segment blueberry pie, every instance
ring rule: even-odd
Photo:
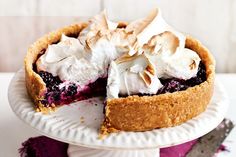
[[[87,23],[81,23],[63,28],[49,34],[36,41],[28,50],[25,60],[25,75],[27,91],[33,100],[37,110],[41,112],[47,113],[62,105],[86,99],[97,96],[104,96],[104,112],[105,116],[104,121],[101,127],[101,134],[105,134],[122,130],[127,131],[144,131],[153,129],[178,125],[198,115],[205,110],[212,96],[213,90],[215,70],[215,63],[214,59],[208,50],[198,41],[175,30],[164,21],[159,10],[155,9],[146,17],[130,23],[118,23],[108,20],[105,11],[90,19]]]

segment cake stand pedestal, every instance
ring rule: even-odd
[[[146,149],[142,150],[143,149],[137,150],[114,150],[96,149],[89,148],[77,146],[71,146],[70,144],[68,151],[69,157],[159,157],[159,148],[150,149]]]
[[[141,132],[127,132],[113,133],[103,139],[98,138],[99,127],[103,120],[103,102],[104,98],[92,98],[87,100],[81,101],[60,107],[57,111],[46,115],[35,111],[33,102],[32,102],[27,93],[25,86],[24,70],[20,70],[14,77],[11,82],[9,87],[8,94],[9,103],[13,111],[20,119],[31,127],[35,128],[41,134],[57,140],[71,144],[68,150],[70,157],[154,157],[152,156],[158,157],[160,148],[172,146],[193,140],[206,134],[218,126],[223,119],[227,110],[229,102],[223,87],[217,80],[216,82],[213,97],[206,110],[196,117],[176,127],[157,129],[151,131]]]

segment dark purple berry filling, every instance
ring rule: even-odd
[[[206,81],[206,70],[205,65],[201,62],[200,62],[198,70],[197,76],[187,80],[179,79],[175,78],[171,79],[160,79],[160,80],[163,85],[163,87],[162,88],[158,90],[157,94],[161,94],[169,92],[170,93],[172,93],[176,91],[180,91],[185,90],[190,87],[201,84],[202,82]]]
[[[45,83],[47,88],[51,91],[56,91],[58,90],[58,86],[61,82],[62,84],[62,82],[58,76],[55,77],[50,73],[44,71],[40,71],[39,74]]]
[[[68,104],[74,101],[82,100],[90,98],[96,96],[104,96],[105,94],[105,90],[107,82],[107,78],[100,78],[93,83],[91,83],[82,89],[77,85],[75,83],[69,82],[65,84],[67,85],[59,89],[59,85],[62,85],[63,82],[60,80],[58,76],[54,77],[52,74],[44,71],[40,71],[39,74],[45,83],[47,88],[47,90],[44,96],[46,98],[43,100],[41,100],[41,103],[45,105],[45,107],[50,107],[52,103],[53,104],[57,105]]]

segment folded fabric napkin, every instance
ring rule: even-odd
[[[160,149],[160,157],[212,157],[216,152],[228,150],[224,147],[226,146],[220,145],[227,136],[234,126],[232,122],[228,120],[224,120],[218,127],[209,133],[202,137],[198,139],[178,145]],[[20,152],[21,157],[68,157],[67,152],[67,151],[69,144],[54,140],[45,136],[40,136],[38,137],[30,138],[22,144],[22,148],[19,149],[19,154]],[[209,140],[209,136],[211,137]],[[201,152],[206,152],[204,153]]]
[[[38,137],[30,138],[22,144],[22,148],[19,149],[19,154],[20,152],[21,157],[67,157],[67,154],[68,144],[49,138],[45,136],[40,136]]]
[[[19,151],[22,157],[68,157],[67,152],[68,146],[70,146],[66,143],[65,143],[49,138],[45,136],[40,136],[38,137],[30,138],[21,145],[23,146]],[[194,140],[189,142],[175,146],[170,147],[166,148],[160,149],[160,156],[163,157],[176,157],[176,154],[178,154],[178,157],[183,157],[192,147],[197,141],[198,140]]]
[[[192,149],[193,145],[195,145],[198,141],[199,140],[195,140],[182,144],[170,147],[165,148],[161,148],[160,151],[160,157],[185,157],[188,152]]]

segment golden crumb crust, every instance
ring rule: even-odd
[[[82,23],[73,25],[66,27],[50,33],[42,37],[30,46],[28,50],[24,61],[25,69],[25,74],[26,86],[28,93],[34,102],[37,111],[40,111],[44,113],[48,113],[51,110],[55,110],[56,106],[48,107],[44,107],[44,105],[39,101],[44,99],[44,94],[46,91],[46,86],[42,79],[33,69],[34,65],[42,51],[47,49],[48,45],[58,42],[60,39],[62,34],[64,34],[70,36],[78,36],[79,32],[88,25],[85,23]]]
[[[157,128],[172,127],[180,124],[198,115],[204,111],[209,103],[211,99],[213,93],[215,72],[215,60],[211,54],[200,42],[193,38],[187,35],[186,42],[186,47],[198,53],[202,61],[206,67],[207,80],[200,84],[189,88],[183,91],[179,91],[172,93],[168,93],[152,96],[130,96],[123,98],[111,99],[107,100],[105,112],[105,119],[101,127],[101,135],[105,135],[112,132],[122,131],[144,131],[151,130]]]

